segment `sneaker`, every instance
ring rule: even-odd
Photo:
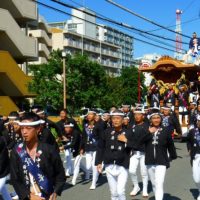
[[[142,193],[143,198],[148,198],[148,193],[143,191],[143,195]]]
[[[18,195],[16,195],[12,197],[12,200],[19,200],[19,199]]]
[[[70,174],[66,172],[65,175],[65,176],[69,178],[70,176]]]
[[[96,188],[96,186],[92,184],[89,189],[91,190],[95,190]]]
[[[73,178],[71,183],[74,187],[76,184],[76,182]]]
[[[139,193],[140,189],[140,187],[138,186],[136,187],[134,187],[130,194],[130,196],[135,196]]]
[[[197,200],[200,200],[200,194],[197,198]]]

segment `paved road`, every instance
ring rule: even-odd
[[[177,152],[180,157],[172,163],[170,169],[167,170],[167,174],[165,182],[165,193],[164,200],[192,200],[196,199],[197,195],[197,191],[194,182],[193,184],[190,162],[189,163],[190,158],[188,157],[185,143],[176,143]],[[91,182],[84,182],[83,177],[83,173],[81,173],[78,179],[77,185],[72,187],[70,184],[71,179],[69,178],[66,183],[65,190],[62,195],[63,196],[57,199],[62,200],[80,200],[78,199],[85,200],[110,200],[110,195],[106,177],[105,175],[101,176],[98,182],[98,187],[93,191],[89,190]],[[129,179],[126,189],[127,199],[133,199],[128,195],[132,189],[132,185]],[[154,200],[152,191],[149,185],[149,191],[150,193],[149,200]],[[139,200],[143,199],[140,194],[134,198],[135,200]]]

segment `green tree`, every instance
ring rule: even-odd
[[[63,88],[61,79],[62,69],[62,65],[61,52],[59,51],[53,51],[50,56],[48,63],[39,65],[31,65],[30,64],[29,69],[33,75],[33,79],[31,83],[30,81],[29,88],[29,90],[37,94],[36,99],[35,98],[36,103],[41,105],[45,107],[47,104],[51,104],[54,108],[60,108],[62,104],[62,92]]]
[[[86,106],[87,107],[91,107],[95,106],[100,107],[102,99],[106,92],[106,83],[107,85],[106,78],[106,74],[104,68],[96,62],[92,62],[88,57],[87,55],[77,55],[70,59],[68,60],[67,65],[67,86],[68,90],[67,95],[68,93],[67,101],[70,102],[71,107],[72,105],[72,110],[76,110],[81,108],[80,107]]]
[[[96,106],[105,109],[109,109],[112,105],[119,106],[125,102],[131,104],[137,103],[138,95],[138,69],[135,67],[127,67],[122,69],[121,77],[109,77],[106,73],[104,67],[98,63],[90,60],[87,55],[82,55],[78,54],[71,57],[69,54],[66,58],[66,80],[67,86],[66,90],[67,94],[67,107],[73,113],[80,110],[80,108],[84,106],[88,107],[92,107]],[[30,91],[36,93],[36,102],[44,107],[48,104],[52,105],[55,109],[59,109],[63,107],[63,86],[62,82],[63,72],[63,66],[61,52],[62,51],[58,50],[52,52],[48,61],[48,63],[40,65],[31,65],[30,70],[33,74],[33,79],[29,86]],[[144,76],[141,74],[141,82],[144,89],[142,96],[145,92],[144,81]]]
[[[122,90],[123,90],[121,98],[122,102],[127,103],[131,105],[132,105],[138,102],[138,68],[137,68],[133,66],[131,67],[127,67],[122,69],[120,78]],[[144,76],[141,72],[140,76],[141,90],[141,101],[143,101],[142,97],[144,97],[146,92],[146,88],[144,84]]]

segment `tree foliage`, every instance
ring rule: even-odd
[[[73,113],[78,110],[83,106],[88,107],[100,107],[104,109],[109,109],[112,105],[119,106],[125,102],[131,104],[137,103],[138,95],[138,71],[136,67],[127,67],[122,69],[121,76],[117,77],[111,77],[107,75],[103,66],[96,62],[90,60],[87,55],[80,55],[78,54],[72,57],[68,55],[66,59],[66,81],[67,85],[66,89],[67,93],[67,106]],[[35,102],[45,107],[48,103],[57,109],[62,108],[63,104],[63,86],[62,82],[63,72],[63,66],[61,53],[60,49],[52,52],[49,60],[47,64],[37,65],[31,65],[30,70],[33,74],[33,79],[29,86],[30,91],[37,94]],[[145,76],[141,75],[141,82],[143,87],[145,88],[143,83],[144,81],[144,77]]]

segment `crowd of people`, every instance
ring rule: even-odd
[[[84,119],[81,126],[72,118],[67,118],[67,113],[64,109],[60,111],[60,121],[55,123],[49,120],[46,116],[44,110],[34,109],[30,112],[20,111],[18,112],[14,111],[10,113],[8,117],[2,116],[0,122],[0,193],[5,200],[13,199],[32,200],[41,200],[43,199],[54,200],[62,193],[67,177],[72,177],[71,185],[76,186],[80,170],[85,173],[85,180],[91,181],[90,190],[95,190],[97,186],[97,182],[101,173],[106,173],[111,195],[111,200],[126,200],[126,185],[129,174],[133,185],[133,190],[129,192],[133,198],[141,191],[144,198],[148,198],[148,180],[151,181],[152,187],[156,200],[162,200],[164,193],[164,183],[166,171],[170,166],[170,162],[178,157],[177,155],[173,140],[176,135],[181,135],[181,127],[177,113],[174,112],[173,99],[169,101],[165,99],[165,104],[161,107],[153,101],[158,99],[151,97],[150,108],[141,104],[137,104],[133,107],[124,104],[120,108],[112,107],[109,111],[102,114],[98,113],[96,109],[90,109]],[[200,104],[196,100],[196,104],[192,103],[186,110],[189,112],[188,125],[187,149],[191,156],[191,161],[194,181],[200,192]],[[8,193],[6,182],[10,174],[10,184],[12,184],[15,191],[15,195]],[[137,169],[140,166],[143,187],[140,188],[138,180]],[[65,154],[66,161],[63,163],[60,156],[62,150]],[[168,92],[166,97],[172,97],[172,92]],[[55,130],[57,137],[52,134],[52,129]],[[200,200],[200,194],[197,199]]]

